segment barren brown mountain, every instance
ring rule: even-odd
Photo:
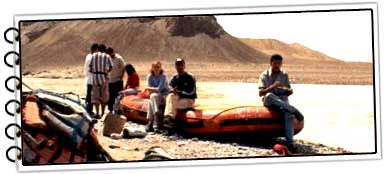
[[[206,82],[210,81],[235,82],[257,82],[257,75],[268,67],[268,54],[279,53],[283,55],[286,63],[284,67],[291,75],[291,83],[347,84],[372,84],[373,76],[373,63],[353,62],[345,62],[330,57],[299,44],[287,44],[274,39],[240,39],[230,35],[218,24],[215,16],[197,16],[192,17],[135,18],[117,19],[58,21],[34,22],[22,22],[21,28],[22,60],[22,72],[23,76],[47,78],[84,78],[83,68],[85,57],[92,43],[103,43],[114,48],[117,52],[123,56],[126,62],[134,64],[141,79],[145,79],[149,70],[150,62],[157,59],[163,61],[165,72],[170,75],[176,73],[172,61],[177,57],[183,57],[189,62],[188,69],[191,73],[195,74],[198,81]]]
[[[191,62],[199,62],[197,63],[209,62],[238,63],[236,62],[257,63],[264,62],[267,58],[265,54],[248,46],[238,39],[228,34],[217,22],[215,17],[211,16],[198,16],[194,17],[140,18],[96,20],[80,20],[70,21],[26,23],[22,25],[21,33],[22,35],[22,65],[24,70],[29,71],[34,71],[38,69],[55,68],[57,67],[66,68],[83,65],[85,56],[89,50],[90,45],[95,42],[105,44],[112,47],[125,58],[127,62],[148,62],[157,59],[164,61],[171,61],[178,57],[182,57]]]
[[[265,53],[270,55],[276,53],[283,55],[288,62],[292,62],[304,60],[317,61],[341,62],[342,61],[328,56],[320,52],[311,49],[305,46],[298,43],[288,44],[275,39],[244,39],[246,38],[240,40],[252,47]]]

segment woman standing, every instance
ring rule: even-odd
[[[150,93],[150,101],[147,114],[148,123],[146,129],[149,132],[156,130],[154,131],[159,131],[160,127],[159,119],[158,117],[163,115],[164,108],[163,107],[165,104],[165,99],[169,92],[169,90],[167,76],[163,70],[162,65],[160,61],[155,61],[157,62],[152,63],[150,73],[147,77],[147,80],[148,84],[145,90],[146,92]]]

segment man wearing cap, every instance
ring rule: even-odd
[[[177,74],[172,77],[169,83],[170,90],[171,92],[167,95],[166,99],[165,116],[166,126],[171,127],[175,127],[175,121],[177,109],[183,109],[192,108],[194,104],[197,97],[196,90],[196,81],[193,75],[185,71],[185,63],[184,59],[177,58],[175,62],[175,66]]]

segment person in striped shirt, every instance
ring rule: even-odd
[[[98,48],[98,52],[94,53],[90,62],[89,69],[92,74],[93,74],[92,83],[93,87],[92,88],[92,92],[91,101],[94,105],[96,110],[96,117],[99,118],[104,114],[105,110],[105,108],[109,100],[109,88],[108,90],[109,80],[108,73],[110,72],[112,68],[112,64],[111,59],[109,55],[105,53],[106,49],[105,45],[101,44]],[[101,115],[100,115],[99,111],[99,106],[101,106]]]
[[[92,85],[92,81],[93,75],[90,71],[89,68],[90,62],[94,53],[98,51],[98,46],[100,46],[96,43],[94,43],[91,47],[90,53],[88,53],[85,59],[84,74],[86,78],[87,89],[86,92],[86,108],[88,112],[88,113],[92,113],[93,109],[93,105],[91,102]]]

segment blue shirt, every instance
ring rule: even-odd
[[[166,74],[164,72],[157,77],[151,74],[147,75],[148,87],[153,87],[157,88],[158,91],[161,95],[166,96],[169,92],[168,79]]]

